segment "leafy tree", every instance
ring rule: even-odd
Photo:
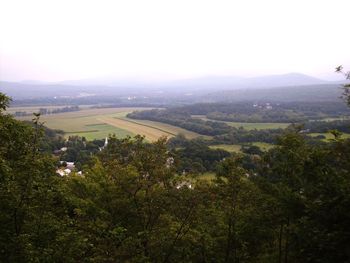
[[[39,152],[39,139],[41,135],[40,122],[34,117],[34,127],[18,121],[0,111],[0,222],[1,226],[0,233],[0,262],[30,262],[63,260],[70,262],[78,255],[76,242],[80,238],[71,238],[76,235],[68,228],[69,224],[64,203],[65,198],[61,189],[60,180],[55,173],[54,160],[48,155]],[[6,109],[9,99],[0,93],[2,109]]]
[[[343,97],[346,103],[350,106],[350,83],[346,83],[348,84],[344,84],[343,87],[344,91],[343,92]],[[338,73],[343,74],[346,80],[350,80],[350,71],[344,72],[343,67],[343,66],[339,65],[341,66],[336,67],[336,73]]]

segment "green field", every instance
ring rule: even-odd
[[[268,151],[270,149],[274,147],[274,145],[272,144],[261,142],[255,142],[251,143],[252,145],[257,146],[262,150],[264,151]]]
[[[330,117],[324,118],[320,120],[315,120],[318,121],[325,121],[329,122],[333,121],[342,120],[340,121],[349,120],[350,118],[350,116],[342,116],[338,117]]]
[[[251,130],[255,129],[259,130],[264,129],[277,129],[282,128],[282,129],[286,128],[291,124],[287,123],[251,123],[233,122],[225,122],[232,127],[237,127],[235,128],[243,127],[244,129]]]
[[[324,142],[325,141],[327,141],[331,139],[334,139],[334,136],[330,133],[310,133],[306,135],[309,135],[307,136],[315,137],[321,135],[325,136]],[[341,138],[344,139],[350,138],[350,134],[346,133],[342,133]]]
[[[217,145],[213,145],[209,146],[210,148],[215,149],[221,149],[229,152],[240,153],[241,151],[241,145],[235,144],[237,145],[229,145],[223,144],[219,144]],[[258,146],[261,150],[266,151],[267,151],[273,147],[275,146],[272,144],[261,142],[253,142],[247,145],[251,145]]]
[[[221,144],[217,144],[219,145],[214,145],[208,146],[212,149],[221,149],[226,151],[231,152],[239,153],[241,149],[241,145],[231,145]]]
[[[79,111],[62,113],[49,115],[45,115],[41,116],[41,121],[44,122],[44,125],[50,128],[63,130],[66,134],[66,136],[74,135],[85,136],[88,140],[97,139],[101,139],[106,137],[111,134],[115,134],[119,138],[125,138],[127,135],[132,136],[139,134],[144,135],[148,141],[154,141],[163,136],[170,138],[180,133],[184,134],[187,138],[191,139],[200,136],[199,134],[174,126],[157,122],[134,120],[126,118],[126,115],[131,112],[137,110],[144,110],[148,108],[104,108],[98,109],[84,108]],[[34,109],[32,107],[21,107],[22,110],[28,112]],[[31,120],[31,116],[17,118],[23,120]]]
[[[115,134],[119,138],[123,138],[129,135],[129,136],[133,136],[134,134],[126,130],[111,126],[112,125],[104,124],[97,124],[95,125],[85,125],[92,129],[88,131],[84,131],[78,132],[80,131],[71,132],[67,132],[66,134],[67,136],[72,135],[78,135],[82,137],[84,137],[88,140],[99,139],[104,138],[109,135],[111,134]]]
[[[201,119],[207,121],[223,122],[229,125],[229,126],[237,128],[242,127],[248,130],[249,130],[258,129],[256,130],[265,129],[276,129],[281,128],[283,129],[289,126],[291,124],[289,123],[253,123],[237,122],[221,121],[209,119],[204,115],[192,115],[193,118],[196,118]]]
[[[201,174],[196,178],[202,180],[210,181],[214,180],[216,176],[215,173],[210,172],[206,172],[206,173]]]

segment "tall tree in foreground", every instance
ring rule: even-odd
[[[350,105],[350,83],[347,83],[343,85],[343,97],[349,107]],[[344,70],[343,66],[339,65],[341,66],[336,67],[335,72],[338,73],[343,74],[346,80],[349,81],[350,81],[350,71],[344,72]]]
[[[37,118],[34,119],[35,127],[16,120],[3,112],[9,104],[9,98],[0,93],[0,212],[0,248],[0,262],[35,262],[64,260],[68,262],[73,260],[75,255],[69,252],[78,246],[73,245],[71,231],[68,227],[67,210],[60,187],[60,181],[55,172],[55,162],[50,156],[40,153],[38,145],[41,134],[40,124]]]

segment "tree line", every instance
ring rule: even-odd
[[[80,110],[79,106],[66,106],[66,107],[50,109],[46,108],[39,108],[38,113],[40,113],[42,115],[54,114],[67,112],[71,112],[78,111]],[[15,117],[31,116],[32,114],[25,111],[16,111],[14,114]]]

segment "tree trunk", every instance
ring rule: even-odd
[[[281,222],[279,233],[279,242],[278,247],[279,245],[279,258],[278,262],[281,263],[282,263],[282,245],[283,229],[283,225]]]

